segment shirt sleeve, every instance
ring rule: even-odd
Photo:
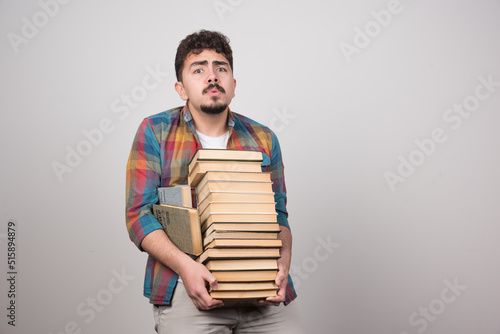
[[[162,229],[162,225],[158,221],[152,213],[152,205],[158,202],[157,189],[160,183],[161,173],[161,168],[160,147],[155,135],[150,120],[146,119],[140,125],[133,142],[127,165],[126,182],[126,225],[130,238],[138,248],[142,251],[141,243],[146,235],[158,229]]]
[[[276,135],[272,131],[272,149],[270,169],[272,182],[273,182],[273,192],[275,193],[276,211],[278,215],[277,219],[280,226],[284,226],[290,229],[288,221],[288,213],[286,208],[287,202],[286,188],[285,184],[284,173],[284,168],[281,151],[278,139]]]

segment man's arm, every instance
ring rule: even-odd
[[[280,258],[278,260],[278,273],[275,281],[279,288],[277,296],[273,297],[269,297],[259,302],[262,305],[271,305],[278,306],[280,303],[285,301],[287,285],[288,285],[288,277],[291,260],[292,246],[292,235],[290,231],[287,227],[280,226],[281,232],[279,233],[279,237],[282,241],[282,246],[280,254]]]
[[[282,302],[285,302],[288,282],[288,277],[292,252],[292,236],[288,221],[288,213],[286,207],[287,199],[283,164],[280,146],[276,134],[272,133],[272,149],[270,169],[273,186],[273,191],[275,194],[276,210],[278,215],[277,219],[281,230],[278,237],[282,240],[282,246],[278,263],[278,273],[275,281],[279,288],[277,296],[273,297],[269,297],[259,303],[266,305],[278,305]]]
[[[213,286],[217,282],[214,276],[202,265],[196,262],[182,252],[173,244],[165,233],[162,226],[152,213],[151,208],[158,200],[156,187],[160,186],[161,172],[160,146],[157,140],[152,126],[147,118],[140,125],[133,143],[127,166],[127,191],[126,212],[127,228],[131,239],[139,249],[144,250],[161,263],[176,272],[182,278],[188,294],[192,299],[195,306],[201,309],[209,309],[221,305],[222,302],[212,299],[209,295],[205,285],[205,280]]]
[[[212,299],[208,293],[204,282],[208,282],[213,289],[217,288],[217,280],[204,265],[197,262],[176,247],[162,230],[157,230],[150,233],[143,239],[141,244],[143,249],[160,262],[168,267],[181,276],[187,292],[194,304],[199,309],[206,310],[222,306],[223,302],[219,300]]]

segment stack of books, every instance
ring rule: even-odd
[[[274,283],[277,273],[277,260],[280,256],[281,241],[278,237],[279,229],[270,173],[266,173],[261,171],[262,153],[258,151],[199,149],[190,161],[188,181],[191,188],[195,188],[203,251],[197,259],[198,263],[203,263],[219,281],[218,289],[209,291],[212,298],[224,300],[226,306],[240,306],[253,304],[256,300],[277,295],[278,286]]]

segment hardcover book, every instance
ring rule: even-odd
[[[257,270],[277,270],[278,268],[276,259],[223,259],[221,260],[218,259],[214,260],[209,260],[205,262],[205,266],[211,271],[234,271]]]
[[[272,192],[267,193],[255,192],[245,192],[223,191],[211,191],[203,198],[198,200],[198,208],[200,212],[203,212],[209,203],[214,202],[249,202],[258,203],[256,202],[274,203],[274,193]]]
[[[155,204],[153,207],[153,212],[155,216],[162,225],[167,235],[174,245],[178,247],[183,252],[194,255],[200,255],[203,251],[201,231],[198,213],[197,209],[188,208],[164,204]]]
[[[241,172],[258,172],[262,171],[261,162],[245,161],[221,161],[199,160],[193,165],[189,165],[190,170],[188,177],[188,182],[191,187],[195,187],[208,170],[209,171]]]
[[[280,248],[211,248],[206,250],[197,258],[197,262],[202,263],[208,260],[215,259],[246,259],[250,258],[254,259],[271,258],[276,259],[280,257]]]
[[[208,161],[245,161],[262,162],[263,160],[262,152],[257,150],[246,150],[224,149],[205,149],[197,149],[193,155],[189,163],[191,166],[195,165],[197,161],[205,160]]]
[[[237,181],[244,182],[261,182],[268,183],[272,182],[271,179],[271,172],[230,172],[212,171],[208,171],[200,181],[198,187],[201,189],[207,181],[218,182],[216,181],[224,182],[233,182]]]
[[[275,212],[275,201],[271,202],[209,202],[203,211],[199,210],[200,214],[200,220],[205,221],[210,214],[223,213],[258,213]]]
[[[160,204],[167,204],[192,208],[192,202],[191,187],[188,185],[177,185],[179,186],[167,187],[161,187],[157,188],[158,196]]]
[[[197,187],[197,195],[198,203],[207,196],[209,192],[223,191],[244,192],[273,193],[272,182],[242,181],[206,181],[201,187]]]

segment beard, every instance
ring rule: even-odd
[[[225,103],[221,103],[215,102],[215,103],[208,105],[200,105],[200,107],[201,111],[211,115],[216,115],[221,113],[229,106]]]
[[[218,102],[219,97],[217,96],[213,96],[211,100],[214,102],[208,105],[200,105],[200,109],[201,111],[211,115],[216,115],[222,113],[228,106],[228,104],[224,103]],[[224,88],[223,88],[216,83],[212,83],[202,91],[202,94],[206,94],[210,89],[217,88],[220,92],[225,93],[225,92]]]

